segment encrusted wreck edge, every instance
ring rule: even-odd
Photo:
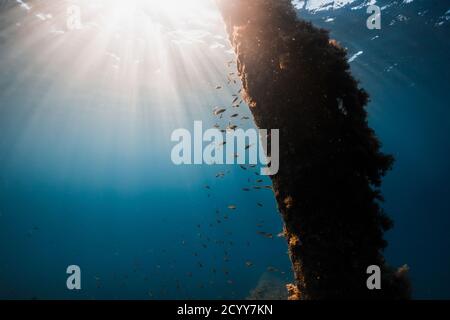
[[[395,271],[386,265],[382,252],[387,244],[382,235],[392,226],[392,222],[384,213],[379,203],[383,200],[379,189],[383,175],[392,167],[393,158],[380,152],[381,146],[372,129],[368,127],[365,107],[368,101],[368,95],[351,76],[345,50],[334,40],[330,40],[327,32],[298,19],[290,0],[216,0],[220,9],[233,47],[237,56],[238,69],[243,85],[242,94],[250,109],[259,128],[280,129],[280,170],[272,179],[278,207],[284,221],[286,237],[296,282],[287,285],[290,300],[309,299],[351,298],[362,299],[409,299],[411,291],[406,268]],[[382,271],[382,290],[368,290],[366,268],[371,265],[378,265]]]

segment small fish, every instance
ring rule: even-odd
[[[254,264],[250,261],[248,261],[245,263],[247,267],[252,267],[253,265]]]
[[[218,90],[222,89],[222,86],[218,85],[219,86],[216,86],[217,91]]]
[[[215,116],[217,116],[222,114],[227,110],[223,108],[218,108],[213,111],[213,112]]]
[[[236,210],[237,207],[234,205],[230,205],[229,204],[228,209],[232,210]]]
[[[269,239],[273,239],[273,235],[271,233],[267,233],[262,231],[258,231],[257,233]]]
[[[234,118],[239,116],[239,114],[237,113],[234,114],[229,117]]]

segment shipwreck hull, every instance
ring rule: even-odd
[[[409,298],[410,290],[405,267],[396,271],[386,265],[382,253],[386,245],[383,235],[393,224],[380,207],[381,196],[379,189],[382,178],[391,167],[393,158],[380,152],[380,144],[373,131],[368,126],[365,107],[369,96],[359,86],[350,73],[345,51],[335,41],[330,40],[327,32],[298,19],[290,0],[217,0],[233,47],[237,56],[238,69],[243,85],[243,95],[250,108],[257,126],[266,129],[280,129],[280,170],[272,179],[277,203],[285,225],[285,232],[295,277],[295,283],[288,285],[290,299],[375,298]],[[366,270],[369,265],[379,265],[382,271],[382,290],[368,290],[366,283],[368,276]]]

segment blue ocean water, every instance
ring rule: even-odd
[[[100,4],[98,8],[83,7],[84,28],[69,33],[58,20],[65,12],[65,7],[29,1],[29,9],[16,0],[2,9],[0,17],[0,230],[0,298],[5,299],[193,299],[247,298],[255,288],[275,295],[292,278],[285,240],[277,235],[283,228],[272,190],[241,190],[256,184],[270,184],[268,178],[256,176],[257,169],[244,170],[238,166],[175,166],[171,160],[171,133],[178,128],[192,129],[194,120],[202,120],[205,127],[227,126],[229,119],[216,119],[212,111],[215,106],[229,106],[240,85],[229,81],[228,77],[235,79],[233,57],[218,14],[211,5],[175,21],[161,14],[156,17],[146,10],[134,12],[131,19],[123,20]],[[377,1],[382,9],[382,30],[366,29],[366,1],[347,1],[347,6],[326,9],[299,1],[299,15],[331,31],[331,35],[348,48],[349,57],[362,51],[351,63],[354,74],[371,95],[370,121],[383,143],[384,149],[398,160],[384,182],[385,209],[395,221],[395,228],[388,233],[387,260],[395,266],[408,264],[416,298],[450,298],[449,177],[450,137],[449,97],[450,7],[447,1],[416,1]],[[69,291],[66,287],[66,267],[75,264],[82,269],[82,291]],[[236,124],[245,128],[253,127],[251,121],[239,119]],[[251,116],[244,103],[239,109],[240,116]],[[260,232],[271,233],[273,238],[262,236]]]
[[[354,75],[371,96],[371,102],[368,109],[370,123],[383,143],[383,150],[395,156],[396,160],[393,171],[388,174],[384,181],[385,210],[394,220],[394,228],[386,234],[389,244],[386,253],[387,260],[395,266],[406,264],[410,267],[414,297],[422,299],[450,299],[450,214],[450,189],[447,184],[450,176],[450,115],[449,111],[450,69],[450,3],[446,1],[375,1],[381,9],[382,30],[370,30],[360,27],[368,17],[364,1],[354,1],[342,9],[317,11],[300,10],[301,15],[315,24],[331,31],[331,36],[341,42],[348,49],[349,57],[363,51],[351,64]]]
[[[3,30],[1,51],[0,170],[0,298],[41,299],[125,299],[246,298],[255,287],[268,281],[281,288],[292,278],[285,240],[276,236],[283,229],[271,189],[243,193],[242,188],[270,184],[268,177],[257,176],[258,168],[244,170],[239,166],[175,166],[171,160],[171,133],[178,128],[193,129],[194,120],[202,120],[206,130],[218,122],[224,127],[229,123],[213,116],[213,106],[230,104],[239,87],[239,82],[228,84],[227,74],[235,71],[235,65],[227,65],[234,56],[220,45],[216,51],[212,38],[227,45],[224,27],[207,37],[209,42],[194,45],[188,41],[205,35],[192,26],[188,35],[176,24],[161,25],[135,26],[133,20],[119,21],[112,27],[98,30],[92,24],[79,31],[62,33],[58,27],[36,18],[32,11],[14,4],[13,9],[8,9],[8,26]],[[77,264],[81,269],[82,291],[69,291],[66,287],[66,267]],[[236,120],[242,128],[253,126],[249,120]],[[242,105],[239,114],[250,116],[247,106]],[[262,236],[256,232],[271,233],[273,237]],[[41,10],[46,13],[53,8],[44,6]],[[101,23],[95,16],[91,23]],[[186,41],[179,45],[177,39]]]

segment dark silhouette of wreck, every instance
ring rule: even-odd
[[[298,18],[290,0],[217,0],[238,60],[238,70],[243,83],[243,95],[251,109],[258,127],[268,129],[280,129],[280,172],[272,177],[277,202],[285,224],[285,231],[295,276],[295,283],[288,286],[291,299],[320,299],[347,298],[370,299],[374,298],[389,299],[410,298],[410,288],[405,267],[395,270],[386,265],[382,252],[387,244],[382,235],[393,225],[380,206],[382,199],[379,189],[382,178],[392,165],[393,158],[380,152],[380,143],[372,129],[368,125],[365,107],[368,101],[368,95],[358,84],[350,73],[345,50],[335,41],[330,39],[327,31],[320,29]],[[369,275],[365,272],[370,265],[379,265],[382,271],[382,290],[369,290],[365,284]]]

